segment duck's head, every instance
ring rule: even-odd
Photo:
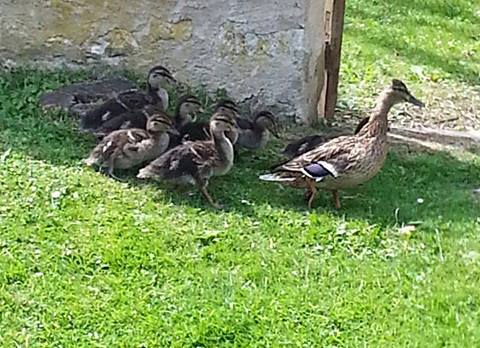
[[[185,95],[179,98],[175,115],[177,126],[182,126],[190,122],[195,122],[197,113],[201,113],[204,112],[201,103],[198,98],[192,95]]]
[[[277,138],[279,138],[277,124],[275,120],[275,116],[269,111],[261,111],[256,114],[254,121],[255,123],[259,128],[268,130],[273,135]]]
[[[397,79],[393,79],[391,86],[388,87],[386,91],[387,95],[391,100],[393,104],[397,104],[402,102],[406,102],[410,103],[419,107],[424,107],[425,104],[412,95],[406,86],[403,82]]]
[[[178,83],[169,70],[163,66],[159,65],[151,68],[148,74],[147,80],[149,89],[158,90],[161,88],[169,87]]]
[[[222,135],[226,137],[230,140],[232,144],[235,144],[238,138],[238,130],[237,130],[235,117],[233,117],[227,113],[216,112],[212,117],[210,121],[210,130],[212,134],[217,135]]]
[[[149,133],[165,133],[178,134],[178,131],[176,130],[172,121],[165,113],[160,111],[156,111],[148,118],[146,128]]]
[[[218,114],[216,113],[227,115],[233,118],[234,119],[239,116],[238,115],[238,108],[236,104],[236,103],[231,100],[227,99],[223,99],[225,100],[220,100],[217,104],[215,108],[214,114]]]

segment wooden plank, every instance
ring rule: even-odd
[[[333,118],[337,99],[337,94],[341,57],[341,51],[343,35],[345,4],[345,0],[330,0],[331,4],[331,13],[329,4],[327,1],[326,8],[326,22],[330,17],[330,27],[325,32],[326,41],[325,42],[325,58],[326,78],[322,95],[323,99],[320,104],[321,110],[323,112],[323,116],[329,121]]]

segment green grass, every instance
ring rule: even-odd
[[[466,154],[420,153],[398,150],[391,153],[382,172],[367,185],[343,194],[343,209],[335,212],[329,195],[321,195],[314,211],[306,211],[301,192],[257,181],[257,176],[276,160],[277,142],[254,159],[244,153],[228,176],[211,180],[212,195],[226,205],[226,211],[212,211],[195,191],[171,191],[162,186],[141,183],[132,178],[126,184],[113,181],[80,164],[92,146],[92,141],[75,132],[76,121],[61,113],[42,113],[35,104],[39,93],[65,83],[88,78],[89,72],[45,72],[23,70],[0,74],[0,316],[0,347],[364,347],[471,347],[480,346],[480,203],[471,190],[479,187],[480,156]],[[424,10],[414,2],[395,1],[393,5],[353,0],[349,2],[345,52],[353,47],[363,48],[344,66],[344,86],[378,84],[397,67],[385,56],[382,64],[372,64],[390,48],[378,45],[374,35],[383,35],[384,25],[393,30],[408,26],[398,10],[408,11],[425,22],[444,21],[452,24],[475,19],[465,1],[447,2],[427,2]],[[431,62],[428,66],[443,72],[447,81],[471,80],[479,64],[472,61],[464,68]],[[406,52],[397,72],[407,71],[415,56]],[[363,21],[371,24],[354,35],[352,25],[360,25]],[[347,69],[356,63],[372,75]],[[462,46],[447,52],[454,59]],[[414,224],[417,229],[407,232],[401,227]],[[469,25],[454,24],[466,31]]]
[[[350,98],[370,96],[393,77],[401,78],[409,85],[419,85],[423,91],[430,83],[445,81],[475,85],[480,84],[480,60],[476,58],[480,55],[480,0],[428,0],[424,1],[406,0],[378,1],[347,0],[342,66],[341,91]]]

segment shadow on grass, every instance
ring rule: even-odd
[[[471,195],[472,190],[478,183],[480,168],[478,161],[463,161],[445,153],[428,154],[424,153],[416,154],[396,151],[391,153],[384,168],[379,175],[370,182],[359,188],[342,193],[342,210],[336,211],[333,207],[330,192],[319,193],[313,212],[327,212],[342,216],[365,219],[374,224],[389,225],[414,221],[472,221],[478,217],[478,209]],[[248,153],[243,153],[230,175],[211,179],[209,190],[214,198],[224,205],[227,211],[246,216],[255,217],[262,206],[302,213],[309,213],[303,200],[303,191],[290,188],[284,188],[276,184],[259,182],[258,175],[267,171],[270,165],[279,159],[270,154],[274,151],[270,147],[267,154],[259,154],[258,159],[251,158]],[[34,159],[46,161],[55,165],[77,165],[88,153],[94,144],[93,140],[82,137],[70,128],[70,122],[47,122],[41,118],[35,122],[29,120],[29,126],[11,127],[2,131],[2,147],[7,148],[14,148]],[[194,188],[177,191],[169,185],[144,182],[134,179],[135,171],[122,173],[131,185],[160,187],[163,196],[174,204],[185,205],[201,209],[211,209]],[[424,203],[419,205],[418,199],[422,199]]]
[[[303,199],[303,191],[290,188],[284,188],[276,184],[260,182],[257,175],[268,169],[268,162],[245,159],[240,160],[230,174],[224,177],[212,178],[209,190],[213,197],[225,205],[225,211],[252,218],[258,217],[271,209],[295,212],[300,214],[327,213],[350,219],[361,219],[384,227],[398,224],[421,223],[431,227],[451,223],[471,223],[480,217],[479,207],[473,196],[472,190],[480,184],[479,179],[480,165],[479,161],[462,161],[445,153],[428,154],[424,153],[419,154],[396,150],[391,153],[383,170],[370,182],[356,189],[341,192],[343,207],[337,211],[333,206],[330,192],[320,192],[312,211],[308,210]],[[168,186],[160,184],[163,197],[177,205],[184,205],[201,209],[212,209],[202,198],[195,188],[178,191],[173,190]]]
[[[444,153],[430,154],[410,154],[403,152],[395,152],[390,155],[385,167],[375,179],[362,187],[342,194],[343,208],[339,211],[334,210],[329,193],[319,195],[314,213],[328,212],[335,215],[364,219],[373,224],[390,225],[415,221],[460,222],[472,221],[478,218],[478,205],[471,196],[472,189],[478,186],[480,168],[479,159],[468,161],[461,160]],[[31,85],[28,81],[14,89],[9,97],[2,93],[0,106],[2,113],[0,124],[1,147],[3,151],[11,148],[32,158],[61,166],[77,166],[94,145],[93,139],[79,134],[76,130],[76,121],[61,113],[49,112],[44,114],[36,104],[36,96],[40,90],[29,93],[32,85],[39,82],[36,78]],[[309,213],[303,200],[303,192],[258,180],[258,175],[267,171],[270,165],[278,161],[277,154],[280,149],[273,146],[256,155],[256,160],[246,152],[237,160],[234,168],[230,174],[224,177],[212,178],[209,190],[214,198],[226,206],[226,210],[236,214],[255,218],[271,209],[294,211],[303,214]],[[173,203],[203,209],[210,209],[195,189],[190,190],[195,194],[189,195],[188,190],[176,191],[160,184],[163,195]],[[0,81],[3,90],[17,83]],[[127,181],[133,185],[146,185],[132,178]],[[418,199],[424,200],[422,204],[418,203]]]

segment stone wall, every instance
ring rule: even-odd
[[[206,84],[210,89],[225,88],[239,101],[249,101],[255,106],[274,106],[286,116],[296,116],[297,121],[307,121],[316,117],[316,105],[323,81],[323,0],[75,0],[0,0],[0,61],[19,64],[32,63],[53,66],[63,65],[72,66],[100,63],[112,65],[124,65],[142,71],[157,63],[163,64],[170,68],[180,80],[195,84]]]

